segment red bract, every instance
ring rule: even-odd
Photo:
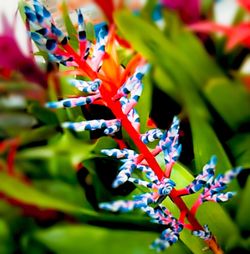
[[[250,12],[250,1],[248,0],[238,0],[238,3],[248,11]]]
[[[241,45],[246,47],[250,47],[250,23],[242,23],[233,27],[218,24],[213,22],[205,21],[206,22],[201,22],[190,25],[189,27],[192,31],[204,33],[217,32],[221,33],[227,37],[227,39],[226,50],[229,51],[236,47],[236,46]]]
[[[221,33],[227,37],[227,39],[226,50],[229,51],[236,47],[240,45],[249,48],[250,46],[250,22],[243,22],[239,24],[234,26],[231,26],[221,25],[214,22],[206,21],[204,22],[200,22],[190,25],[189,27],[192,31],[206,33],[217,32]],[[245,0],[238,0],[239,4],[240,4],[248,11],[250,11],[250,2]]]
[[[190,1],[182,0],[174,0],[176,1],[170,0],[161,0],[162,5],[173,10],[176,10],[179,14],[182,20],[186,23],[192,23],[198,21],[200,17],[200,1],[198,0],[188,0]]]
[[[110,23],[113,23],[113,13],[115,9],[115,7],[113,1],[114,0],[95,0],[95,1],[98,5],[103,11],[105,15]]]

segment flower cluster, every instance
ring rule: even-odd
[[[86,32],[82,14],[78,9],[78,30],[79,52],[75,51],[70,45],[68,36],[56,27],[49,12],[38,1],[34,0],[34,9],[26,5],[25,10],[31,29],[30,35],[40,48],[47,51],[51,60],[67,66],[73,66],[81,70],[83,77],[87,76],[91,80],[70,79],[69,83],[85,95],[75,98],[69,98],[59,101],[47,102],[46,107],[54,109],[82,106],[100,101],[112,111],[114,118],[110,120],[100,119],[78,122],[62,122],[62,127],[77,131],[81,131],[102,129],[104,134],[112,136],[122,128],[129,134],[131,139],[137,147],[137,152],[128,148],[120,149],[103,149],[102,153],[120,160],[121,164],[118,175],[113,183],[114,189],[127,181],[129,181],[148,190],[138,195],[134,196],[132,200],[120,200],[100,204],[100,208],[116,212],[127,212],[136,209],[140,209],[150,217],[154,223],[165,225],[166,229],[161,233],[160,237],[153,242],[152,247],[158,250],[163,250],[177,241],[180,233],[184,227],[191,229],[194,235],[206,240],[213,237],[207,226],[202,227],[195,218],[195,211],[204,201],[224,202],[233,196],[233,192],[223,193],[228,183],[239,173],[240,169],[231,170],[225,174],[214,177],[216,160],[214,156],[204,168],[202,172],[185,188],[181,190],[176,190],[171,175],[172,168],[179,158],[181,151],[181,146],[179,142],[179,128],[180,122],[178,118],[174,117],[173,122],[168,131],[163,131],[157,128],[151,129],[144,133],[140,133],[140,119],[135,107],[143,91],[142,79],[150,67],[142,61],[135,61],[137,65],[132,71],[124,71],[125,75],[120,80],[119,85],[115,84],[117,80],[108,79],[103,76],[105,59],[110,56],[107,50],[107,44],[110,38],[106,25],[102,23],[95,26],[96,42],[91,42],[86,39]],[[176,218],[162,203],[168,195],[180,210],[180,218]],[[203,190],[190,211],[180,196],[192,194]],[[163,155],[165,163],[165,169],[160,168],[155,157]],[[154,150],[148,147],[148,143],[156,143]],[[189,220],[191,226],[185,224],[185,217]]]

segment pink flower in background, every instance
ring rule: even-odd
[[[200,1],[198,0],[162,0],[160,1],[162,5],[170,9],[178,11],[179,14],[181,18],[184,22],[189,24],[198,21],[200,18]]]
[[[6,71],[10,72],[12,71],[16,71],[22,74],[25,79],[31,82],[38,84],[43,88],[47,87],[46,74],[40,70],[40,69],[36,64],[32,56],[26,56],[20,49],[14,36],[14,27],[8,23],[7,19],[2,15],[2,22],[4,29],[3,33],[0,36],[0,67],[1,73],[6,73]]]

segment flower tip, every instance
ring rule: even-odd
[[[217,163],[217,156],[215,155],[213,155],[210,160],[210,163],[214,165],[218,164]]]

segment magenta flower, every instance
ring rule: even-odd
[[[33,82],[45,88],[47,85],[46,77],[45,73],[41,71],[39,67],[36,64],[32,56],[26,56],[20,49],[14,36],[14,26],[10,25],[4,16],[1,16],[4,29],[3,34],[0,34],[0,69],[4,69],[10,71],[16,71],[22,74],[25,79],[31,82]]]
[[[199,20],[200,16],[200,1],[198,0],[160,0],[161,4],[167,8],[174,10],[176,10],[179,14],[181,18],[184,22],[189,24],[195,22]]]

